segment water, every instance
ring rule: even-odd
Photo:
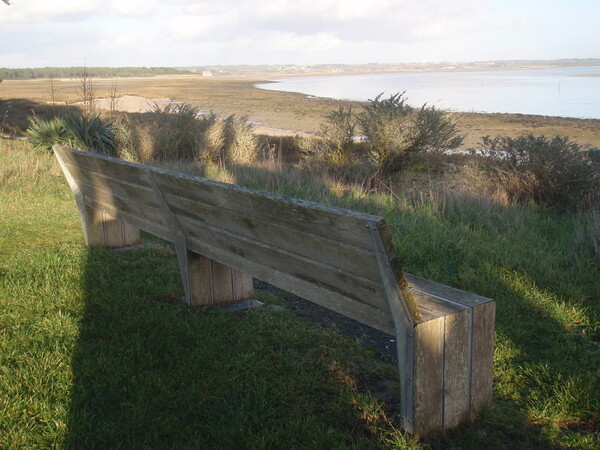
[[[600,66],[476,71],[391,73],[380,74],[315,76],[280,80],[274,83],[256,85],[264,89],[301,93],[313,96],[362,101],[372,99],[381,92],[385,92],[384,97],[405,90],[409,105],[420,106],[425,103],[453,111],[515,113],[532,114],[565,117],[600,119]]]

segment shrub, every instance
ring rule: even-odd
[[[204,157],[207,160],[213,162],[223,162],[225,159],[225,150],[227,138],[226,135],[226,123],[211,111],[210,115],[203,118],[204,130],[201,140],[201,145],[202,149],[200,155]]]
[[[164,160],[191,160],[197,157],[201,147],[200,136],[204,128],[200,118],[202,113],[198,107],[187,103],[171,103],[161,106],[155,103],[150,118],[150,122],[146,126],[145,132],[153,136],[146,142],[151,142],[154,147],[151,152],[153,159]]]
[[[398,170],[401,165],[401,160],[405,153],[410,147],[409,137],[412,133],[413,122],[411,118],[414,109],[407,104],[404,92],[392,95],[389,99],[381,99],[383,94],[379,94],[365,106],[365,111],[359,115],[359,122],[370,148],[369,156],[375,164],[378,172],[390,173]]]
[[[416,115],[415,119],[414,133],[411,139],[411,150],[420,151],[420,150],[433,151],[456,148],[460,146],[465,138],[459,134],[456,123],[447,112],[437,109],[433,106],[423,105]]]
[[[258,142],[253,132],[253,126],[249,124],[247,116],[239,116],[231,115],[223,120],[213,113],[203,118],[204,130],[202,137],[202,156],[212,162],[225,163],[237,163],[246,164],[252,162],[257,158],[258,150]]]
[[[417,152],[442,150],[458,147],[464,139],[458,132],[456,124],[446,112],[438,110],[433,106],[424,105],[417,111],[406,103],[404,92],[391,95],[388,99],[381,99],[382,93],[368,103],[364,112],[359,115],[359,122],[370,148],[369,156],[375,165],[378,174],[388,174],[396,172],[403,168],[407,161],[407,156]]]
[[[354,136],[357,123],[357,118],[352,109],[352,106],[346,107],[341,104],[337,110],[333,110],[325,116],[325,121],[322,125],[319,135],[321,139],[315,140],[314,152],[318,159],[331,163],[336,166],[343,167],[351,160],[354,147]]]
[[[506,191],[511,201],[519,203],[533,202],[547,206],[559,211],[577,210],[596,207],[600,193],[600,165],[595,156],[597,150],[589,150],[565,137],[557,136],[550,138],[528,134],[515,138],[500,136],[493,139],[488,136],[484,138],[482,154],[496,159],[499,165],[496,170],[500,183]]]
[[[250,163],[256,160],[258,151],[258,141],[253,131],[253,127],[249,122],[247,116],[241,116],[237,117],[232,115],[224,120],[226,124],[227,144],[227,159],[231,162],[246,164]]]

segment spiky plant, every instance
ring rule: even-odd
[[[49,151],[55,143],[66,145],[71,144],[72,136],[63,118],[61,117],[54,117],[48,120],[42,119],[38,116],[32,116],[30,120],[30,125],[27,131],[27,137],[30,144],[37,150],[45,150]]]
[[[54,143],[114,156],[117,156],[116,141],[116,129],[112,122],[103,120],[98,116],[87,117],[83,116],[64,117],[55,117],[47,120],[34,116],[30,121],[30,126],[27,131],[28,140],[34,148],[49,151]]]
[[[82,115],[72,117],[66,120],[66,124],[71,134],[74,144],[78,147],[84,148],[94,152],[105,154],[111,156],[117,156],[116,139],[116,128],[112,122],[103,120],[98,115],[90,117],[86,117]]]

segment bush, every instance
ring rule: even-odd
[[[408,155],[424,151],[434,151],[455,148],[462,144],[463,138],[459,134],[455,123],[446,112],[438,110],[433,106],[424,105],[417,111],[406,103],[404,92],[392,95],[387,99],[381,99],[381,93],[365,107],[365,111],[359,115],[359,122],[370,148],[369,156],[375,165],[378,174],[390,174],[401,170],[406,164]]]
[[[332,110],[329,114],[325,116],[325,121],[322,125],[319,135],[321,139],[315,140],[314,152],[318,159],[331,163],[336,166],[343,167],[351,160],[354,147],[354,136],[357,123],[357,118],[351,107],[346,107],[341,104],[337,110]]]
[[[414,125],[411,119],[413,108],[407,104],[404,92],[392,95],[389,99],[381,99],[383,94],[380,94],[365,107],[365,111],[359,115],[359,122],[370,148],[369,156],[377,168],[377,172],[390,173],[398,170],[405,152],[410,148],[410,141],[409,136],[413,133],[412,129]]]
[[[484,148],[482,154],[496,159],[499,165],[495,170],[501,183],[512,202],[522,203],[534,202],[561,211],[579,210],[596,207],[600,193],[600,164],[596,155],[597,150],[589,150],[565,137],[557,136],[550,138],[529,134],[514,138],[499,136],[493,139],[488,136],[484,138],[482,144]]]
[[[252,162],[257,158],[258,152],[258,140],[254,134],[252,125],[248,123],[248,116],[239,116],[231,115],[223,120],[212,113],[201,120],[204,122],[204,132],[202,138],[202,150],[201,155],[208,160],[212,162],[225,163],[237,163],[246,164]]]

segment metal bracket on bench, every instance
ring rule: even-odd
[[[186,236],[179,222],[172,211],[162,193],[151,171],[146,169],[149,180],[157,199],[160,201],[161,207],[164,212],[167,223],[172,233],[173,239],[175,246],[177,258],[184,286],[186,305],[191,306],[190,277],[189,272],[188,249]]]
[[[414,372],[413,354],[414,326],[413,320],[391,267],[387,253],[376,224],[367,222],[366,226],[380,271],[390,310],[395,327],[401,395],[401,409],[400,414],[402,428],[412,434],[413,428]]]

